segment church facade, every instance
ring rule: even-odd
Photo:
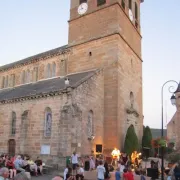
[[[71,0],[69,27],[69,36],[68,45],[61,47],[0,67],[0,83],[1,87],[0,94],[0,152],[14,154],[29,154],[33,156],[41,156],[43,160],[50,160],[59,163],[61,159],[72,154],[75,149],[81,156],[93,153],[96,154],[102,153],[109,156],[115,147],[122,151],[127,130],[130,126],[134,126],[137,135],[141,141],[143,130],[142,97],[142,69],[141,46],[140,11],[141,0]]]

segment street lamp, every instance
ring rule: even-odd
[[[164,130],[163,128],[164,124],[163,113],[164,115],[163,102],[163,91],[166,84],[172,82],[172,83],[176,83],[178,87],[178,82],[177,82],[173,80],[168,80],[170,81],[165,82],[162,87],[161,92],[161,101],[162,105],[161,103],[162,107],[162,120],[161,124],[162,122],[161,136],[162,140],[164,137],[163,130]],[[164,180],[164,148],[162,145],[161,150],[161,160],[162,158],[161,167],[161,179]],[[175,94],[174,96],[175,91],[171,91],[172,87],[174,90],[174,86],[170,86],[169,88],[169,92],[174,94],[172,95],[171,100],[172,105],[175,105],[176,101],[176,99]]]

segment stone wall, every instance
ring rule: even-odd
[[[127,7],[125,12],[121,6],[121,0],[109,0],[105,5],[97,7],[97,4],[92,1],[88,2],[89,6],[88,13],[84,16],[79,16],[77,11],[78,5],[77,7],[77,2],[75,7],[72,7],[71,12],[71,16],[69,24],[69,45],[79,44],[80,43],[84,43],[94,39],[110,35],[110,34],[119,33],[122,37],[133,50],[141,57],[141,46],[140,23],[140,19],[138,19],[138,28],[135,27],[135,18],[133,24],[129,18],[129,14],[128,9]],[[138,1],[138,9],[140,9],[140,4]],[[132,3],[133,7],[133,12],[134,10],[134,2]],[[140,13],[138,13],[139,17]],[[75,6],[75,3],[71,3],[74,4]],[[128,8],[128,3],[127,6]]]
[[[27,154],[31,155],[34,158],[40,155],[41,147],[43,145],[50,145],[51,148],[50,155],[42,155],[43,160],[52,163],[57,163],[60,157],[59,167],[65,161],[64,157],[71,155],[74,150],[81,154],[90,154],[92,149],[94,149],[96,143],[100,143],[103,144],[103,135],[104,105],[103,96],[104,98],[103,72],[101,72],[92,77],[75,89],[68,91],[68,93],[52,97],[51,97],[8,104],[0,104],[0,133],[1,137],[0,142],[0,149],[1,153],[8,153],[8,140],[13,138],[16,142],[16,153]],[[44,137],[45,114],[45,110],[48,106],[52,112],[52,132],[51,137]],[[89,141],[87,133],[87,123],[88,113],[91,109],[93,112],[95,138],[94,141]],[[16,112],[16,135],[11,135],[12,119],[12,112]]]
[[[39,61],[14,68],[12,68],[6,71],[1,71],[0,74],[0,90],[3,86],[3,77],[9,76],[9,86],[11,83],[11,78],[10,78],[12,74],[15,75],[15,86],[23,85],[22,84],[22,72],[25,71],[25,72],[29,71],[30,73],[30,82],[35,82],[34,72],[36,67],[38,68],[38,76],[37,74],[38,80],[46,79],[47,68],[46,68],[48,64],[51,64],[51,66],[54,62],[56,65],[56,76],[65,76],[67,72],[67,63],[69,56],[69,55],[67,52],[66,54],[62,54],[57,56],[45,59],[43,59]]]
[[[125,140],[126,131],[131,124],[135,127],[138,136],[140,141],[142,134],[143,126],[142,103],[142,61],[118,34],[107,37],[101,39],[76,46],[72,48],[72,53],[69,59],[68,68],[68,73],[74,72],[85,71],[88,69],[100,68],[104,68],[104,133],[105,138],[104,145],[104,149],[108,154],[112,151],[113,147],[117,147],[123,150],[124,138]],[[131,108],[130,96],[130,92],[132,92],[134,97],[133,101],[133,111],[136,113],[127,114],[127,109]],[[89,52],[91,52],[91,56],[89,56]],[[74,59],[78,59],[78,61],[74,61]]]
[[[119,47],[118,60],[119,58],[118,65],[118,115],[119,137],[121,137],[120,141],[120,145],[121,149],[123,147],[127,129],[128,129],[131,124],[133,125],[139,138],[139,142],[141,142],[141,139],[143,131],[143,112],[142,91],[142,62],[139,58],[128,46],[124,44],[122,39],[120,37],[119,40]],[[132,92],[133,97],[129,97]]]

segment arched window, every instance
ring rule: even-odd
[[[60,76],[65,76],[67,73],[67,66],[66,59],[65,61],[64,59],[60,61]]]
[[[38,67],[34,67],[33,74],[33,82],[37,82],[38,80],[38,75],[39,71],[38,73],[39,68]]]
[[[55,77],[56,75],[56,65],[55,61],[52,65],[52,77]]]
[[[15,85],[15,74],[12,74],[11,77],[11,87],[14,87]]]
[[[45,71],[46,75],[45,77],[47,78],[51,78],[51,65],[49,64],[47,64],[46,69],[46,73]]]
[[[106,3],[106,0],[97,0],[97,6],[100,6]]]
[[[134,103],[134,96],[133,92],[130,92],[130,99],[131,107],[133,107]]]
[[[6,88],[10,85],[8,84],[9,82],[9,78],[7,74],[5,81],[5,88]]]
[[[2,79],[2,83],[1,87],[4,88],[5,88],[5,77],[3,75]]]
[[[93,112],[91,109],[88,113],[88,117],[87,126],[87,133],[88,137],[90,137],[94,134],[93,125]]]
[[[135,3],[135,19],[138,20],[138,6],[136,2]]]
[[[86,0],[79,0],[79,4],[86,3],[88,1]]]
[[[31,75],[30,70],[27,70],[26,73],[25,83],[30,83],[31,79]]]
[[[125,0],[121,0],[121,5],[124,10],[125,10]]]
[[[15,135],[16,133],[16,113],[14,112],[12,112],[12,122],[11,131],[11,135]]]
[[[44,136],[46,137],[50,137],[51,136],[52,122],[52,112],[50,108],[48,106],[45,110],[45,123]]]
[[[25,71],[23,70],[21,74],[21,84],[25,84]]]
[[[133,10],[132,9],[132,0],[129,0],[129,9]]]

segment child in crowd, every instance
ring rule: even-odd
[[[140,173],[140,180],[146,180],[145,175],[146,175],[146,171],[145,170],[141,170]]]
[[[118,165],[119,169],[120,169],[120,173],[124,173],[123,172],[125,168],[124,162],[122,161],[120,161]]]
[[[127,180],[134,180],[134,176],[131,168],[129,168],[127,174]]]
[[[126,167],[123,171],[123,176],[122,176],[124,180],[129,180],[127,179],[127,175],[128,173]]]
[[[104,165],[103,167],[103,162],[101,161],[99,161],[99,165],[97,167],[97,172],[98,180],[104,180],[104,175],[106,171],[105,170]]]
[[[124,169],[123,179],[126,180],[134,180],[134,176],[130,167],[127,171],[127,169]]]
[[[115,174],[115,180],[120,180],[121,178],[120,168],[117,168]]]

